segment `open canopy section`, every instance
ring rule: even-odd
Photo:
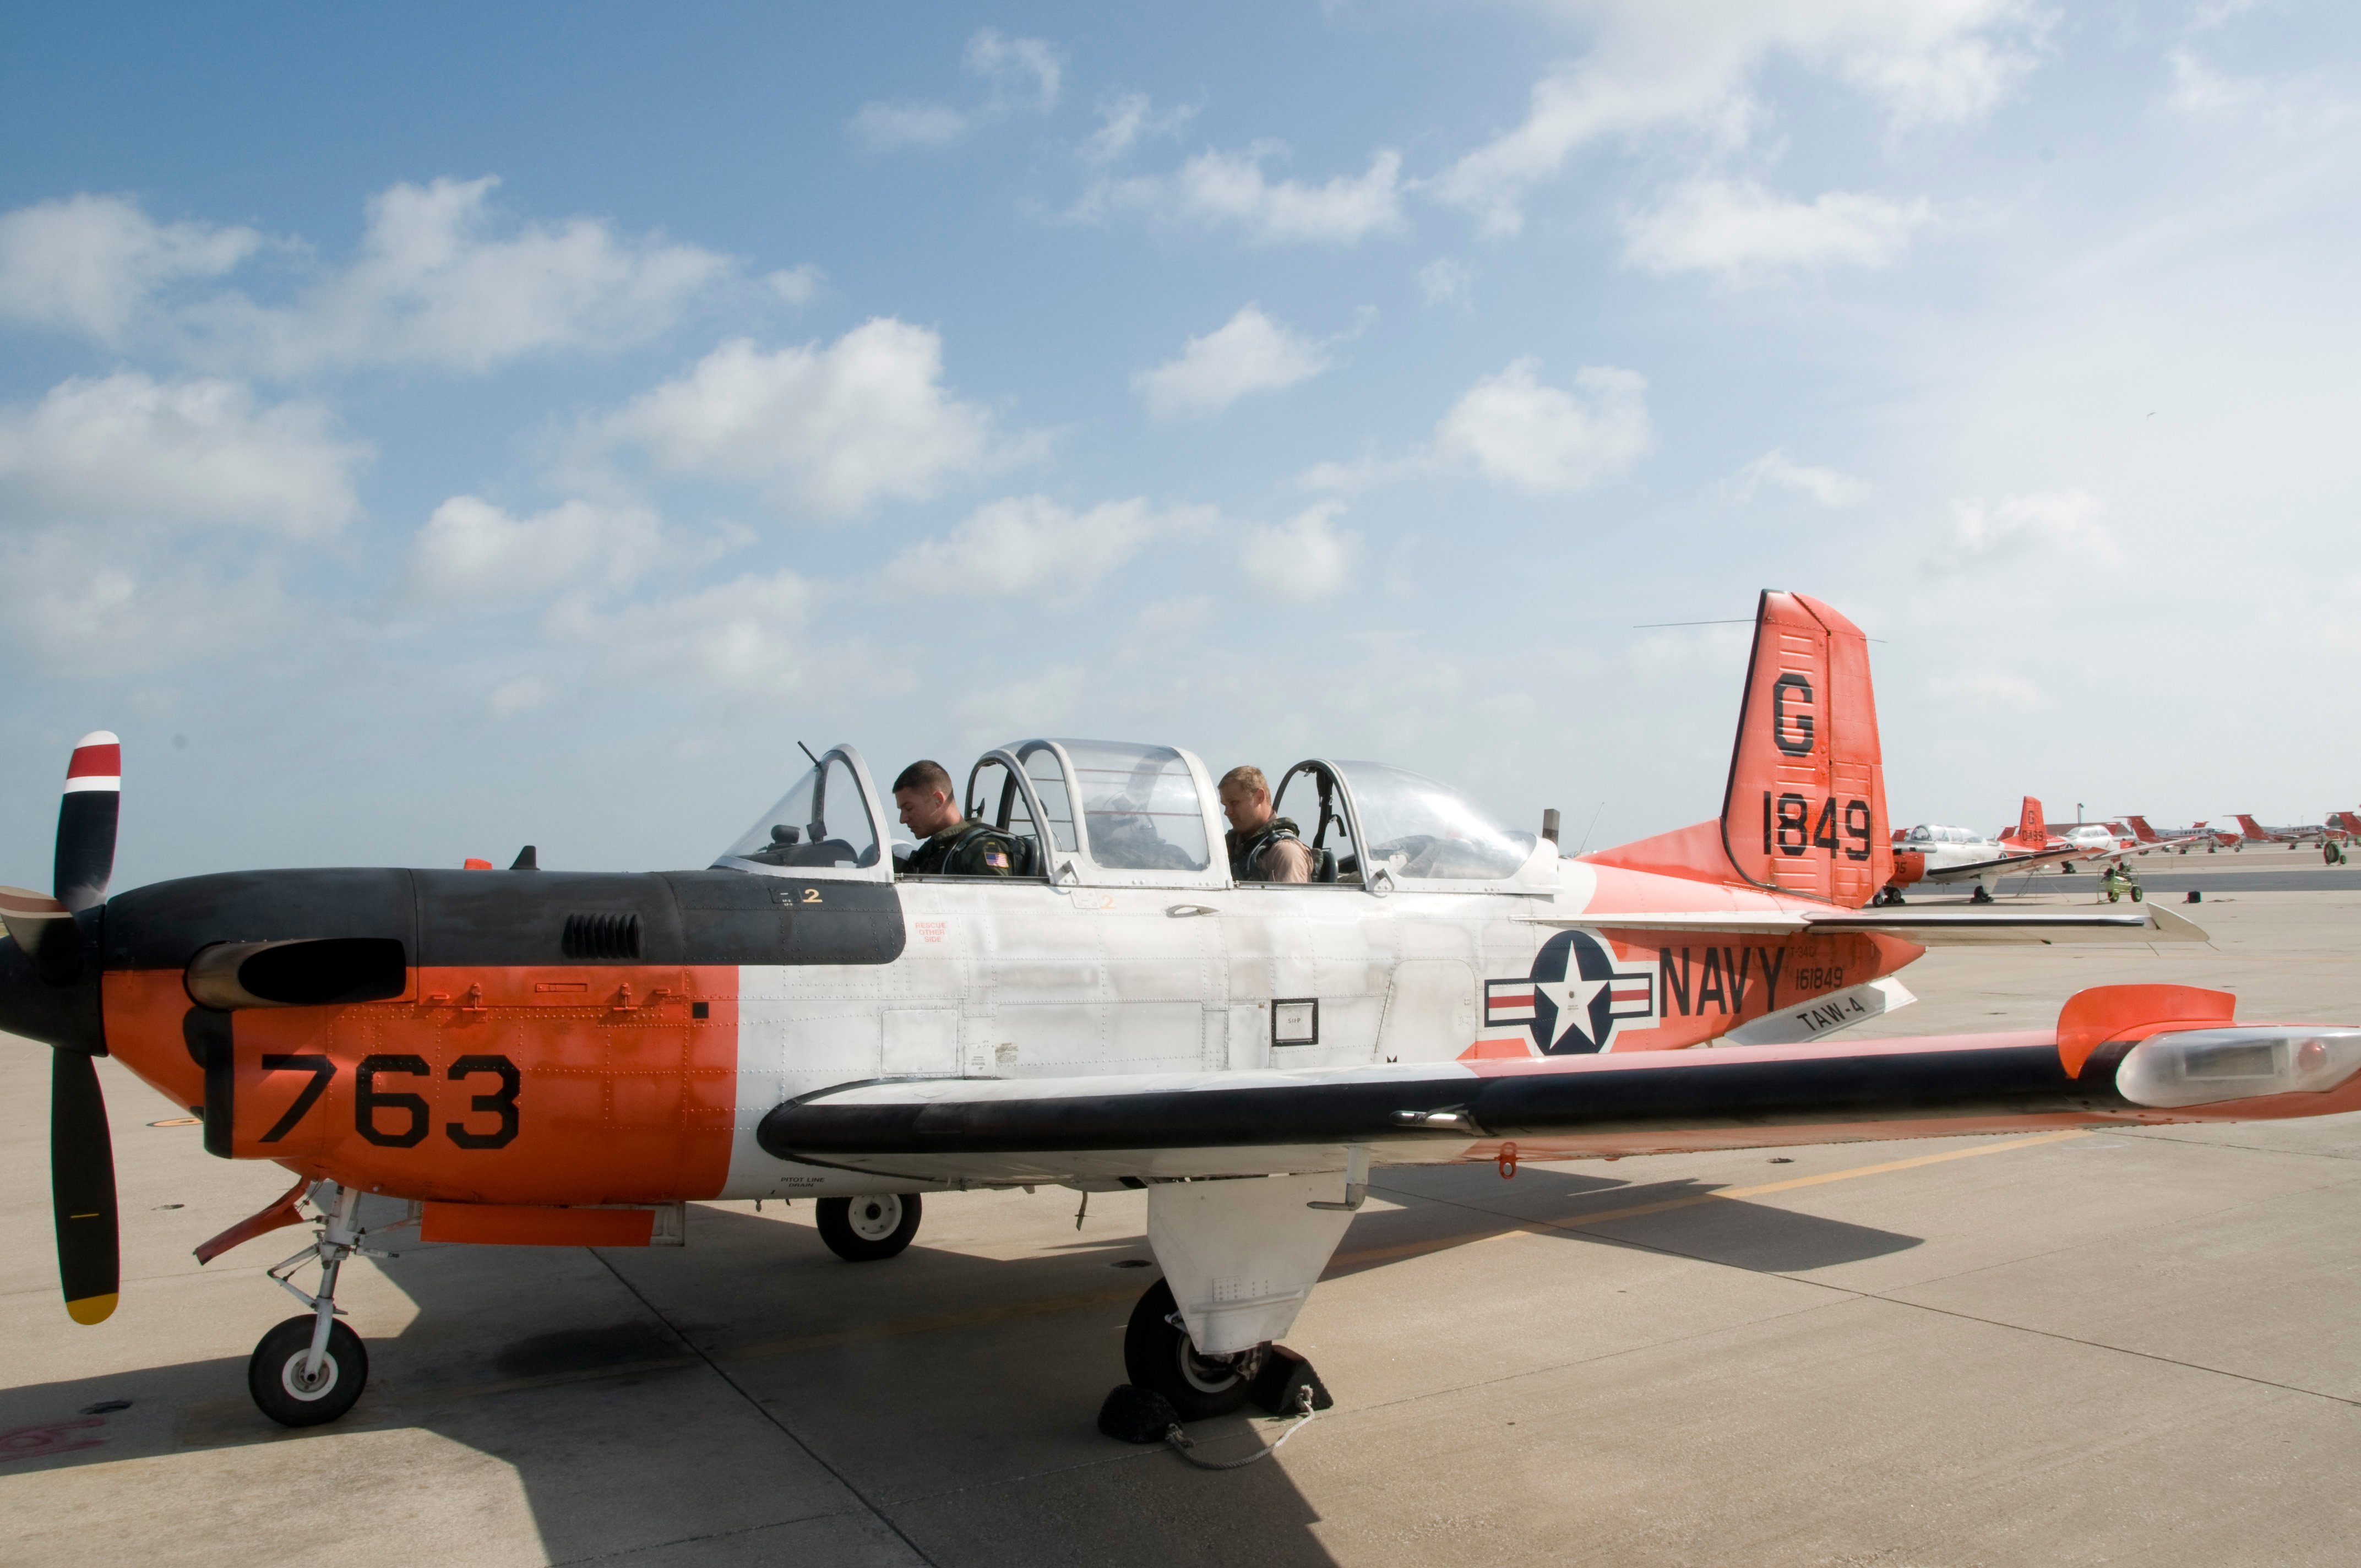
[[[716,869],[733,869],[776,874],[885,878],[892,873],[882,854],[883,816],[864,764],[852,747],[840,746],[820,756],[796,784],[714,862]]]

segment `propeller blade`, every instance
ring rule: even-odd
[[[50,986],[68,986],[80,976],[84,936],[71,912],[58,900],[24,889],[0,886],[0,927],[32,961],[37,973]]]
[[[119,1262],[115,1183],[105,1109],[93,1058],[80,1052],[59,1050],[53,1056],[50,1139],[52,1195],[60,1280],[69,1314],[78,1324],[97,1324],[111,1316],[117,1302]]]
[[[119,740],[113,732],[98,731],[84,736],[77,744],[70,762],[56,839],[53,883],[55,897],[70,911],[77,913],[103,902],[112,870],[119,810],[121,762]]]

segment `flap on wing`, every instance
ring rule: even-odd
[[[2207,941],[2202,927],[2153,904],[2121,909],[1998,911],[1948,909],[1873,908],[1860,910],[1817,910],[1651,913],[1587,912],[1579,916],[1527,917],[1530,923],[1558,928],[1720,932],[1749,935],[1777,935],[1823,931],[1855,931],[1896,935],[1925,947],[1982,944]]]

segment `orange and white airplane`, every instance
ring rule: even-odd
[[[1128,1378],[1187,1417],[1312,1397],[1300,1359],[1276,1352],[1381,1165],[1562,1158],[2081,1125],[2311,1115],[2361,1108],[2361,1029],[2232,1022],[2229,995],[2170,986],[2099,988],[2068,1001],[2054,1029],[1884,1042],[1824,1038],[1876,1012],[1880,981],[1938,942],[2191,939],[2202,934],[2165,910],[1901,911],[1863,909],[1892,872],[1867,646],[1843,616],[1801,595],[1764,595],[1720,814],[1693,827],[1570,861],[1431,780],[1374,764],[1312,759],[1284,773],[1279,804],[1312,824],[1322,882],[1272,885],[1231,875],[1211,777],[1194,756],[1170,747],[1036,739],[985,753],[969,778],[968,808],[1026,841],[1026,876],[896,877],[882,798],[857,751],[836,747],[708,869],[634,875],[510,870],[286,870],[203,875],[108,894],[121,765],[115,737],[94,733],[74,750],[60,818],[53,894],[0,894],[0,1027],[53,1048],[52,1190],[64,1297],[77,1321],[104,1321],[119,1288],[112,1159],[93,1058],[104,1053],[202,1122],[207,1153],[281,1165],[287,1193],[198,1249],[202,1259],[281,1226],[311,1225],[313,1241],[269,1273],[306,1304],[256,1346],[247,1387],[264,1411],[290,1426],[335,1420],[361,1395],[368,1357],[334,1304],[340,1266],[366,1254],[361,1194],[403,1199],[423,1240],[518,1245],[679,1245],[695,1200],[813,1197],[829,1245],[855,1261],[894,1256],[917,1230],[924,1194],[979,1187],[1142,1188],[1160,1279],[1140,1298],[1125,1344]]]
[[[2325,843],[2333,830],[2325,825],[2307,825],[2270,828],[2258,824],[2249,814],[2231,814],[2240,828],[2243,843],[2264,844],[2282,844],[2300,847]]]
[[[2015,830],[1992,839],[1968,828],[1922,824],[1894,834],[1893,876],[1874,902],[1883,907],[1905,903],[1904,888],[1921,883],[1938,884],[1974,882],[1971,902],[1988,905],[2002,877],[2086,857],[2083,848],[2049,838],[2043,828],[2040,802],[2027,795],[2022,803],[2020,822]]]
[[[2239,834],[2210,828],[2202,818],[2185,829],[2155,830],[2141,815],[2129,815],[2123,819],[2144,850],[2161,850],[2186,855],[2191,849],[2203,848],[2210,853],[2239,842]]]

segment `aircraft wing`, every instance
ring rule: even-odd
[[[2060,848],[1998,857],[1988,861],[1927,871],[1921,874],[1921,882],[1933,883],[1971,880],[1996,871],[2010,874],[2083,856],[2085,851],[2078,848]]]
[[[758,1126],[760,1145],[776,1157],[926,1182],[1137,1184],[1150,1180],[1353,1169],[1351,1150],[1374,1164],[1565,1157],[1984,1133],[2104,1122],[2178,1119],[2153,1109],[2224,1102],[2301,1089],[2361,1102],[2361,1030],[2325,1035],[2317,1065],[2280,1049],[2272,1073],[2235,1087],[2210,1074],[2203,1055],[2320,1025],[2279,1025],[2225,1031],[2196,1020],[2149,1022],[2147,1041],[2081,1041],[2072,1028],[1912,1039],[1278,1070],[1236,1070],[1028,1080],[961,1079],[870,1080],[821,1090],[774,1107]]]
[[[1820,931],[1890,933],[1923,946],[2185,941],[2209,940],[2202,927],[2156,904],[2141,904],[2127,911],[2118,908],[2014,910],[1877,908],[1655,913],[1587,912],[1578,916],[1526,917],[1529,923],[1558,928],[1732,933],[1741,935],[1793,935]]]

